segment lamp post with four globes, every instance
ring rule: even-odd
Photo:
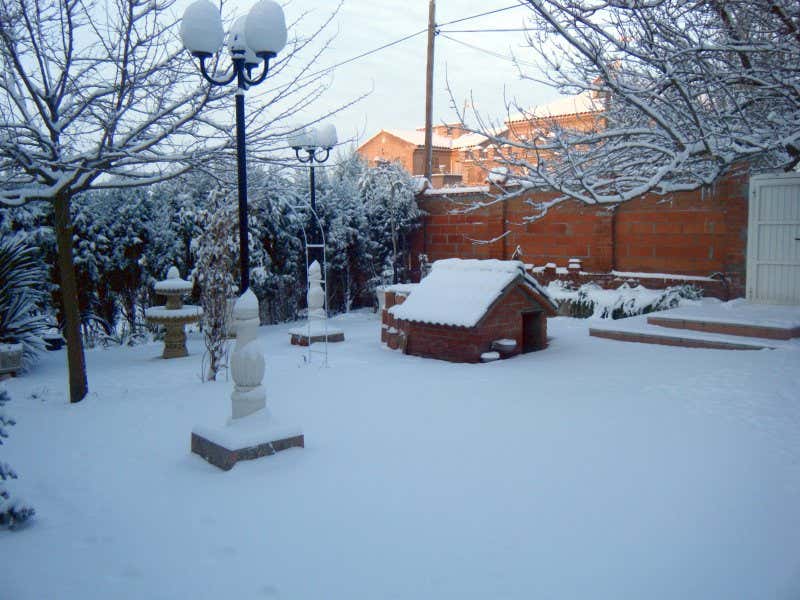
[[[180,29],[184,47],[199,59],[202,76],[213,86],[224,86],[236,80],[237,88],[235,98],[238,186],[238,196],[241,280],[239,294],[245,293],[249,286],[249,264],[248,221],[244,94],[247,89],[264,81],[269,71],[269,62],[286,45],[287,33],[282,8],[273,0],[261,0],[254,5],[248,14],[235,20],[228,34],[228,47],[231,54],[233,69],[231,73],[218,79],[208,72],[205,62],[219,50],[225,37],[219,10],[208,0],[197,0],[185,10]],[[253,70],[263,62],[261,74],[253,77]]]

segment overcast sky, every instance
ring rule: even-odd
[[[505,97],[517,99],[524,107],[546,102],[557,96],[554,90],[533,82],[520,80],[517,69],[510,59],[512,52],[521,60],[534,61],[531,49],[526,47],[523,32],[489,32],[467,33],[453,30],[515,29],[523,27],[529,11],[516,0],[436,0],[437,24],[441,24],[441,33],[436,39],[434,87],[434,123],[452,122],[456,119],[447,88],[449,83],[459,107],[472,100],[482,116],[501,121],[505,113]],[[339,139],[355,138],[362,143],[382,128],[411,129],[424,126],[425,104],[426,32],[338,68],[327,77],[331,87],[313,110],[297,116],[299,121],[314,117],[363,94],[370,93],[368,97],[338,114],[332,120],[339,131]],[[336,36],[330,49],[316,61],[316,72],[427,28],[429,0],[344,0],[344,4],[329,29],[329,33]],[[284,3],[287,23],[292,23],[302,12],[310,12],[297,35],[308,35],[314,27],[328,17],[337,4],[336,0],[290,0]],[[226,16],[245,14],[255,0],[226,0]],[[503,11],[445,26],[449,22],[506,7]],[[175,8],[181,12],[189,1],[180,0]]]

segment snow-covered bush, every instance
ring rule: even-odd
[[[236,215],[234,209],[235,203],[225,202],[224,195],[219,192],[212,192],[216,202],[220,208],[212,215],[205,232],[198,240],[196,254],[197,264],[195,272],[196,278],[201,288],[201,303],[203,310],[202,326],[208,361],[208,367],[203,374],[204,380],[213,381],[220,369],[224,367],[229,327],[228,300],[234,295],[236,288],[234,277],[236,264],[235,256],[238,243]]]
[[[0,527],[6,527],[12,529],[20,525],[32,517],[35,513],[34,509],[12,495],[7,486],[7,482],[18,477],[15,471],[6,463],[0,460]],[[17,423],[4,412],[4,406],[9,400],[8,393],[4,388],[0,388],[0,445],[4,444],[3,439],[8,437],[8,428]]]
[[[234,205],[236,184],[228,165],[220,165],[209,173],[198,170],[150,187],[91,191],[74,198],[72,208],[74,260],[83,338],[88,345],[136,342],[146,330],[142,310],[156,302],[151,286],[174,264],[184,274],[195,270],[198,244],[216,210],[212,190],[219,188]],[[387,281],[406,280],[409,261],[408,234],[417,226],[419,211],[414,200],[414,182],[399,164],[388,164],[370,167],[355,153],[316,171],[316,205],[327,243],[327,288],[330,311],[336,312],[373,303],[375,285],[380,284],[387,268],[392,272]],[[310,238],[312,231],[307,171],[254,165],[249,177],[250,284],[262,307],[262,323],[273,323],[296,319],[305,306],[306,272],[303,229]],[[42,248],[46,265],[55,265],[55,243],[52,228],[52,210],[40,210],[31,204],[13,209],[0,207],[0,235],[23,235]],[[53,268],[51,312],[63,317],[59,273]],[[238,280],[238,258],[232,274]],[[235,214],[230,216],[232,226],[239,220]]]
[[[399,163],[382,163],[365,171],[360,183],[369,229],[369,250],[372,260],[373,276],[377,276],[388,261],[393,271],[393,284],[406,279],[407,275],[406,269],[409,250],[406,243],[408,234],[419,226],[420,211],[416,203],[414,190],[415,185],[411,176]]]
[[[548,284],[548,292],[560,307],[567,305],[561,312],[565,312],[570,316],[580,318],[607,318],[616,319],[659,311],[677,307],[682,301],[699,299],[703,291],[691,285],[674,286],[658,290],[649,289],[641,285],[630,286],[627,282],[615,290],[604,289],[595,283],[582,284],[578,289],[571,289],[568,283],[556,280]]]
[[[49,327],[47,317],[42,311],[42,304],[45,299],[44,284],[47,272],[36,248],[27,244],[23,236],[5,236],[0,239],[0,343],[21,343],[23,347],[23,357],[28,365],[45,346],[42,337]]]

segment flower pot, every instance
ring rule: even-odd
[[[0,375],[9,374],[13,376],[17,374],[21,370],[23,350],[23,345],[19,343],[13,344],[0,344]]]

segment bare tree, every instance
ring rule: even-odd
[[[738,164],[747,163],[754,169],[793,169],[800,161],[800,3],[792,0],[524,0],[530,11],[528,42],[538,56],[542,74],[523,73],[527,78],[552,85],[567,94],[588,93],[595,99],[597,118],[592,125],[571,130],[555,124],[524,140],[509,134],[490,136],[497,145],[507,144],[503,153],[507,164],[535,185],[559,190],[563,195],[591,203],[624,201],[648,192],[664,193],[692,189],[711,183]]]
[[[236,264],[235,255],[238,245],[238,232],[236,224],[235,202],[229,202],[222,190],[213,190],[211,199],[217,210],[211,215],[204,232],[198,240],[196,274],[201,290],[202,320],[204,341],[208,358],[208,369],[203,372],[203,380],[214,381],[219,370],[228,366],[223,363],[225,359],[227,342],[232,325],[228,311],[228,303],[235,294],[237,287],[235,277]]]
[[[91,189],[148,185],[203,165],[210,156],[224,157],[234,146],[230,115],[232,89],[208,87],[178,40],[172,0],[0,0],[0,202],[14,206],[33,201],[47,201],[53,206],[67,344],[71,402],[80,401],[88,391],[82,344],[73,257],[70,202],[76,195]],[[302,38],[295,38],[271,68],[273,80],[281,82],[248,107],[248,140],[263,154],[281,144],[278,122],[318,98],[326,84],[324,77],[307,77],[310,65],[329,41],[321,38],[327,22]]]

